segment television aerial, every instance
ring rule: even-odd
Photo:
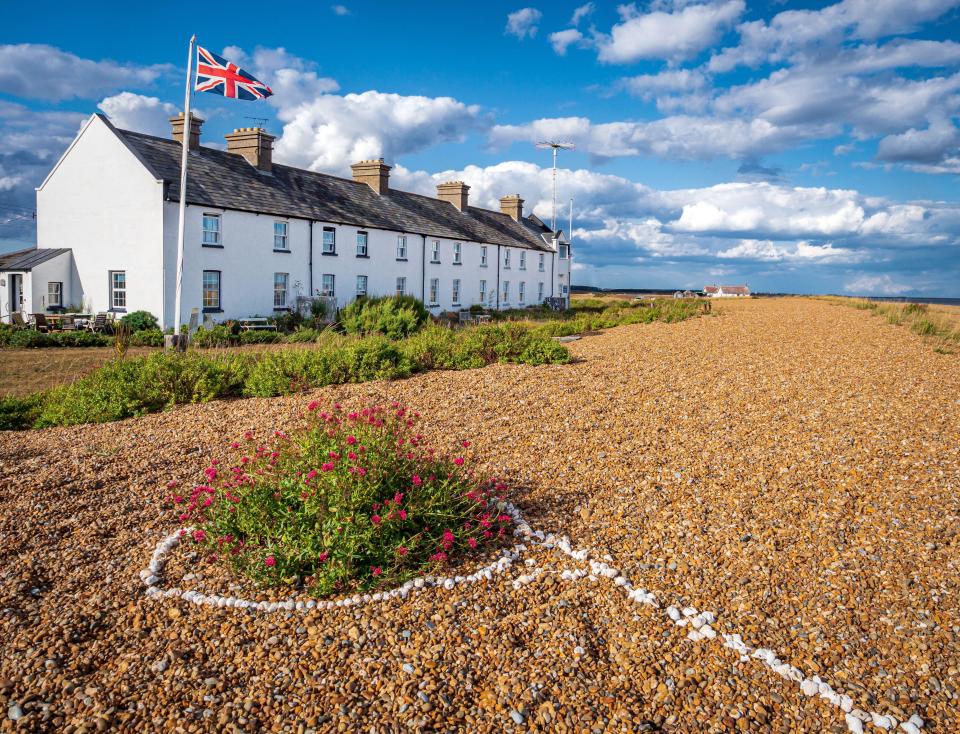
[[[541,141],[536,144],[536,148],[545,149],[552,149],[553,167],[552,175],[553,179],[552,211],[551,230],[556,233],[557,223],[557,154],[558,150],[575,150],[575,145],[569,142],[547,141]]]

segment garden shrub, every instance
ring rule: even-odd
[[[57,346],[66,347],[101,347],[110,345],[112,341],[111,337],[102,334],[79,330],[71,331],[58,332],[47,335],[53,339]]]
[[[392,339],[401,339],[417,331],[427,322],[429,314],[421,301],[411,296],[387,296],[383,297],[360,297],[341,310],[339,318],[342,328],[348,333],[365,335],[370,334],[380,334]]]
[[[36,393],[25,397],[17,397],[13,396],[0,398],[0,430],[22,430],[30,428],[34,425],[40,413],[44,398],[44,393]]]
[[[315,342],[323,335],[323,330],[310,327],[306,327],[300,326],[294,332],[284,337],[284,341],[291,343],[306,343]]]
[[[40,332],[33,329],[21,329],[14,332],[10,337],[8,341],[8,346],[15,348],[37,348],[58,346],[57,342],[52,335]]]
[[[158,329],[159,326],[157,318],[149,312],[144,310],[139,310],[127,314],[122,317],[120,321],[130,327],[132,333],[137,332]]]
[[[538,336],[532,339],[516,360],[521,363],[536,366],[547,364],[560,364],[569,363],[571,358],[568,350],[555,340],[547,337]]]
[[[191,345],[198,348],[226,347],[233,346],[239,343],[240,339],[239,335],[235,334],[230,326],[226,324],[217,324],[208,330],[203,327],[198,328],[191,339]]]
[[[389,409],[375,407],[349,413],[336,405],[327,413],[314,402],[309,405],[307,427],[289,435],[277,431],[272,446],[258,445],[249,432],[243,441],[230,444],[237,458],[223,465],[214,460],[205,470],[202,483],[182,493],[172,482],[170,500],[180,522],[193,527],[189,534],[206,562],[223,562],[262,585],[301,584],[315,595],[390,586],[464,560],[506,540],[512,521],[497,494],[506,488],[500,483],[475,477],[464,458],[437,455],[416,428],[417,415],[395,404]]]
[[[133,333],[130,338],[130,346],[162,347],[164,344],[164,333],[159,329],[148,329]]]
[[[249,330],[245,331],[241,331],[239,337],[240,344],[254,344],[277,343],[283,341],[282,335],[276,331],[264,330]]]

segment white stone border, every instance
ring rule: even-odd
[[[398,598],[405,599],[411,591],[440,586],[448,591],[461,584],[472,584],[506,572],[528,547],[522,542],[503,552],[497,560],[466,576],[441,577],[429,575],[411,580],[390,591],[362,594],[336,600],[291,600],[280,602],[252,601],[230,596],[211,595],[175,588],[162,589],[159,585],[168,554],[192,528],[184,528],[164,538],[154,549],[148,568],[139,572],[149,598],[180,598],[198,605],[247,609],[263,612],[323,610],[361,605]],[[914,713],[907,721],[899,722],[892,716],[855,708],[850,696],[838,693],[818,676],[808,677],[799,669],[781,661],[772,649],[746,645],[739,634],[718,634],[714,627],[716,615],[709,611],[699,611],[691,606],[681,609],[669,605],[662,611],[674,625],[690,628],[686,636],[691,642],[716,641],[740,654],[741,661],[756,660],[787,681],[795,682],[806,697],[818,697],[843,712],[848,730],[854,734],[862,734],[867,723],[887,732],[898,728],[905,734],[919,734],[925,722]],[[581,564],[586,563],[590,568],[563,569],[559,576],[563,581],[577,581],[585,577],[591,579],[608,578],[633,601],[658,609],[660,605],[653,593],[634,586],[619,570],[608,564],[614,560],[608,556],[599,561],[591,557],[589,550],[573,548],[568,537],[533,530],[516,507],[504,502],[503,511],[511,516],[516,525],[514,536],[532,545],[555,550]],[[512,585],[515,590],[530,583],[548,570],[544,566],[515,578]],[[524,562],[529,568],[537,564],[533,558]]]

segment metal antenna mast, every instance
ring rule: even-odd
[[[547,149],[552,149],[553,165],[553,169],[552,173],[553,179],[552,214],[551,228],[553,232],[557,232],[557,152],[559,149],[568,150],[576,149],[573,143],[550,141],[541,141],[536,144],[536,148]]]

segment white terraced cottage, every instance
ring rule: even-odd
[[[40,313],[75,306],[90,312],[147,310],[160,318],[163,328],[187,321],[193,307],[218,320],[271,314],[296,307],[303,297],[327,296],[341,307],[360,295],[408,294],[421,298],[434,314],[481,304],[492,309],[517,308],[570,296],[571,248],[562,231],[554,232],[534,215],[524,216],[520,195],[503,196],[500,213],[469,205],[469,186],[460,181],[437,185],[437,199],[390,188],[389,167],[380,159],[353,164],[353,180],[272,163],[273,136],[258,128],[242,128],[226,136],[227,151],[200,146],[201,119],[191,120],[181,315],[174,317],[180,163],[184,116],[173,117],[171,139],[116,129],[103,115],[93,114],[37,191],[37,249],[0,257],[0,312],[8,322],[11,312]]]

